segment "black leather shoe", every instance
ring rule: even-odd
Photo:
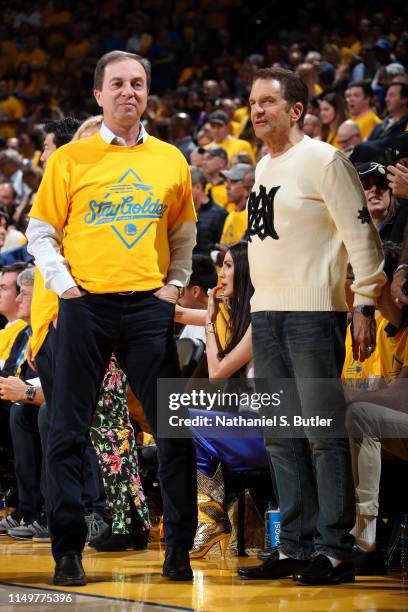
[[[163,576],[175,581],[189,581],[193,579],[193,573],[190,564],[189,549],[182,545],[166,545],[165,558],[163,566],[162,576]]]
[[[65,586],[83,586],[87,584],[87,582],[81,560],[81,556],[78,554],[71,554],[60,557],[56,562],[55,571],[53,582],[54,585]]]
[[[260,565],[256,566],[239,568],[238,573],[241,578],[258,580],[271,579],[278,579],[290,576],[296,572],[306,567],[311,562],[308,560],[300,560],[289,558],[279,559],[277,555],[271,556]]]
[[[322,585],[335,584],[355,581],[355,568],[354,563],[348,561],[344,561],[334,568],[327,556],[320,554],[311,560],[308,566],[302,571],[296,572],[293,576],[293,580],[297,583],[304,585]]]
[[[89,546],[100,552],[119,552],[129,550],[143,550],[147,548],[148,539],[149,535],[149,531],[141,531],[136,533],[126,534],[113,534],[110,526],[107,530],[89,542]]]

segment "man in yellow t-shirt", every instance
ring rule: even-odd
[[[190,275],[196,218],[191,191],[191,180],[187,162],[178,149],[147,134],[139,121],[146,108],[150,77],[150,63],[139,56],[114,50],[103,56],[95,67],[94,95],[105,116],[100,132],[90,137],[61,146],[50,158],[32,209],[27,233],[30,251],[35,257],[46,286],[60,295],[56,342],[54,379],[47,459],[48,488],[53,555],[56,562],[54,584],[77,586],[87,584],[80,559],[86,536],[82,490],[84,448],[103,376],[113,351],[126,374],[133,392],[140,401],[157,440],[163,498],[166,547],[163,575],[172,580],[193,580],[188,551],[193,545],[197,522],[195,453],[189,437],[169,438],[157,435],[158,427],[165,427],[165,405],[157,406],[157,378],[179,378],[180,372],[173,331],[175,304]]]
[[[216,111],[211,113],[208,119],[210,124],[211,136],[214,140],[206,146],[206,148],[219,147],[223,148],[227,153],[229,162],[235,154],[241,152],[245,152],[249,154],[253,162],[255,163],[255,157],[251,146],[248,141],[231,136],[231,130],[230,119],[227,113],[223,111]]]
[[[213,147],[206,149],[199,149],[204,152],[202,163],[202,168],[207,180],[206,192],[210,194],[215,203],[224,208],[226,208],[228,204],[228,199],[226,186],[226,182],[220,172],[227,168],[228,158],[225,149],[218,147]]]
[[[4,267],[2,270],[0,280],[0,314],[7,318],[7,323],[4,329],[0,330],[0,368],[3,368],[5,362],[8,358],[15,340],[18,335],[28,324],[18,317],[17,313],[19,308],[19,304],[16,300],[18,295],[17,280],[18,274],[25,269],[26,264],[15,263]]]
[[[248,196],[244,183],[244,177],[247,172],[251,171],[252,165],[240,163],[233,166],[230,170],[226,170],[221,173],[227,180],[227,190],[229,202],[234,204],[235,210],[229,213],[225,220],[220,242],[220,244],[225,246],[236,243],[242,239],[247,231],[248,223],[247,213],[245,209]]]
[[[362,140],[366,140],[376,125],[382,124],[382,121],[371,108],[373,93],[370,83],[365,81],[357,81],[352,83],[351,83],[345,95],[348,108],[351,120],[360,127]]]

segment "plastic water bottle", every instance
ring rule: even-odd
[[[408,514],[404,514],[402,517],[400,530],[401,530],[400,542],[401,564],[401,574],[405,581],[408,577]]]

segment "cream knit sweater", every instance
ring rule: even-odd
[[[257,165],[255,183],[247,205],[248,213],[249,259],[251,277],[255,290],[251,303],[251,311],[346,311],[345,284],[347,261],[351,263],[356,278],[351,288],[355,293],[355,305],[373,305],[386,279],[383,270],[383,258],[381,244],[378,234],[370,219],[363,190],[357,174],[351,163],[333,146],[305,137],[279,157],[264,156]]]

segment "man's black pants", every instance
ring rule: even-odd
[[[47,455],[48,494],[50,503],[49,526],[51,530],[54,559],[70,553],[81,553],[85,542],[86,532],[82,499],[84,450],[94,411],[99,395],[101,382],[113,351],[127,376],[132,390],[141,402],[152,431],[157,432],[157,421],[164,406],[157,406],[157,378],[172,378],[180,375],[173,330],[174,306],[155,297],[151,291],[128,294],[87,294],[78,298],[60,300],[59,314],[56,335],[54,367],[55,371]],[[190,548],[193,543],[197,522],[195,453],[191,439],[175,439],[157,438],[160,478],[163,498],[165,535],[167,544],[181,543]]]

